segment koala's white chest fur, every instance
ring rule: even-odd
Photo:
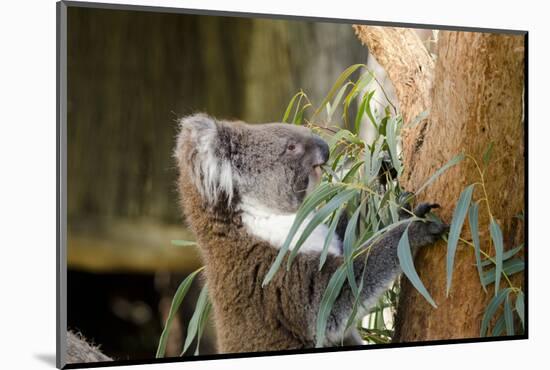
[[[254,202],[247,202],[246,199],[242,206],[242,220],[248,232],[253,235],[277,248],[281,248],[284,243],[291,228],[295,220],[296,214],[274,214],[262,206]],[[322,224],[316,227],[299,249],[299,253],[321,253],[329,230],[326,225]],[[336,234],[334,235],[328,248],[328,253],[335,255],[341,255],[341,242]],[[311,220],[311,214],[301,225],[292,242],[289,249],[294,249],[296,243]]]

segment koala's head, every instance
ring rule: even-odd
[[[320,180],[321,172],[320,166],[328,160],[329,150],[328,144],[307,128],[289,124],[275,123],[250,125],[240,122],[219,121],[203,114],[198,114],[180,119],[180,130],[175,156],[181,168],[188,168],[187,173],[203,198],[208,204],[217,205],[224,201],[229,208],[245,201],[282,214],[296,212],[305,197]]]

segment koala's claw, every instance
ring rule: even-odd
[[[416,207],[414,211],[415,216],[422,218],[428,213],[431,209],[440,208],[440,205],[436,203],[422,203]]]

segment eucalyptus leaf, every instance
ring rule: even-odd
[[[295,118],[294,116],[293,123],[296,125],[298,125],[302,123],[304,113],[307,108],[311,107],[311,104],[307,103],[298,111],[296,111]]]
[[[320,306],[316,322],[316,348],[322,347],[325,341],[325,335],[328,318],[333,308],[334,303],[339,294],[346,279],[345,266],[341,265],[332,276],[321,299]]]
[[[301,91],[297,93],[291,98],[291,99],[286,109],[281,122],[286,123],[294,105],[296,99],[300,96],[300,97],[304,95],[305,94]]]
[[[171,244],[178,247],[184,247],[197,246],[197,242],[196,241],[180,240],[171,240]]]
[[[355,141],[355,134],[354,134],[348,130],[342,129],[341,129],[334,135],[329,139],[328,143],[330,148],[332,148],[331,155],[332,156],[335,149],[336,149],[337,145],[341,140],[345,140],[351,142]]]
[[[393,117],[387,126],[386,131],[386,139],[390,153],[393,167],[397,171],[398,175],[401,174],[402,170],[401,162],[398,157],[397,150],[398,150],[397,145],[397,122]]]
[[[503,261],[505,261],[516,255],[524,247],[523,243],[518,246],[514,248],[503,253]],[[488,259],[487,259],[482,262],[482,266],[484,267],[495,264],[492,260]]]
[[[428,186],[440,176],[450,168],[456,165],[462,161],[465,157],[464,154],[460,154],[456,156],[455,156],[444,165],[436,171],[435,172],[418,190],[416,190],[415,194],[419,194]]]
[[[380,133],[380,129],[376,119],[372,111],[370,103],[374,95],[375,91],[376,90],[372,90],[367,96],[367,99],[365,105],[365,109],[368,117],[376,130],[376,131]]]
[[[342,181],[344,183],[350,183],[351,179],[352,181],[355,175],[356,175],[358,171],[364,163],[364,161],[358,161],[352,166],[343,178]]]
[[[356,236],[356,230],[359,216],[363,203],[361,203],[354,212],[352,216],[349,221],[345,231],[343,245],[344,259],[346,266],[347,276],[350,287],[355,297],[359,297],[359,290],[357,286],[353,262],[352,258],[353,250],[353,246],[355,242]]]
[[[187,333],[183,349],[180,356],[182,356],[187,350],[197,335],[199,331],[199,326],[201,317],[208,303],[208,290],[206,284],[202,289],[197,300],[194,312],[188,324]]]
[[[502,303],[508,294],[509,288],[505,288],[507,289],[500,290],[497,295],[493,297],[487,306],[484,315],[482,319],[480,334],[481,337],[486,337],[488,328],[491,319],[492,319],[498,308]]]
[[[355,132],[355,133],[359,133],[362,119],[365,113],[368,94],[365,94],[363,98],[362,99],[357,112],[354,124]]]
[[[344,333],[348,331],[355,321],[357,316],[359,306],[362,305],[361,298],[361,293],[363,289],[364,283],[364,277],[366,270],[366,266],[368,258],[368,252],[366,258],[364,259],[364,263],[360,281],[358,289],[358,293],[355,297],[351,313],[347,320],[344,331]],[[344,335],[342,338],[342,345],[344,339]]]
[[[373,73],[369,71],[365,73],[364,73],[354,85],[354,86],[350,91],[350,92],[346,97],[346,104],[349,105],[354,98],[363,91],[368,84],[373,81]]]
[[[523,271],[525,267],[525,262],[521,259],[517,258],[513,258],[504,262],[502,271],[508,276],[512,275],[519,272]],[[482,283],[486,285],[493,283],[496,279],[496,268],[491,268],[484,274],[482,279]]]
[[[507,335],[511,336],[515,334],[513,318],[513,314],[511,306],[510,297],[510,291],[506,294],[506,298],[504,304],[504,313],[506,332]]]
[[[165,354],[167,342],[173,320],[178,310],[193,281],[198,273],[204,269],[204,267],[202,267],[187,276],[182,282],[179,286],[172,300],[171,306],[167,317],[165,325],[160,337],[158,346],[156,354],[156,358],[163,358]]]
[[[344,211],[344,207],[340,207],[335,213],[330,224],[327,237],[326,237],[320,257],[319,270],[321,270],[323,266],[326,261],[328,254],[328,248],[333,239],[335,232],[337,226],[343,211]]]
[[[352,84],[351,82],[346,82],[340,89],[336,95],[327,113],[327,121],[330,122],[335,111],[340,103],[341,99],[342,99],[343,95],[348,87],[348,86]]]
[[[199,351],[201,339],[203,336],[204,330],[212,309],[212,303],[208,300],[199,320],[199,327],[197,337],[197,341],[196,348],[194,354],[195,356],[199,355]]]
[[[495,275],[495,296],[498,291],[500,286],[500,282],[503,266],[503,252],[504,248],[503,243],[503,237],[502,232],[499,226],[493,218],[490,223],[490,232],[494,247],[495,247],[495,264],[496,268]]]
[[[496,336],[500,336],[504,331],[505,327],[505,317],[503,316],[501,316],[496,322],[491,332],[491,336],[496,337]]]
[[[265,286],[273,277],[279,268],[285,255],[290,248],[290,244],[302,223],[306,220],[307,216],[321,203],[340,190],[343,187],[325,183],[316,188],[311,194],[307,196],[297,213],[293,224],[285,241],[280,249],[276,258],[270,269],[264,278],[261,286]]]
[[[523,292],[519,291],[516,297],[515,308],[517,313],[519,317],[523,328],[525,327],[525,318],[524,313],[525,315],[524,308],[524,296]]]
[[[449,295],[452,279],[454,259],[458,242],[465,218],[470,206],[472,194],[475,186],[472,184],[465,188],[461,194],[454,210],[449,233],[447,247],[447,262],[446,266],[447,276],[447,281],[446,294]]]
[[[363,64],[356,64],[349,67],[339,76],[329,92],[315,112],[314,115],[315,116],[320,113],[321,110],[331,101],[333,97],[343,84],[344,84],[351,74],[361,67],[367,67]]]
[[[470,206],[469,213],[469,222],[472,239],[474,245],[475,251],[476,265],[481,283],[484,290],[486,293],[486,286],[483,281],[483,271],[481,259],[481,255],[479,235],[478,222],[478,217],[479,203],[474,203]]]
[[[398,244],[397,253],[401,268],[409,280],[419,293],[423,295],[426,300],[435,308],[437,308],[437,306],[433,299],[426,289],[417,273],[415,269],[410,246],[408,235],[408,225],[403,233]]]
[[[353,197],[359,190],[351,188],[343,190],[336,195],[316,212],[301,233],[300,237],[294,245],[290,253],[287,263],[287,270],[290,266],[302,245],[316,228],[330,216],[334,211]],[[281,249],[286,247],[287,242],[286,241]],[[286,240],[290,243],[289,239]]]
[[[381,168],[383,159],[381,155],[383,144],[383,137],[381,136],[373,143],[374,147],[374,150],[371,157],[372,158],[370,164],[368,174],[367,180],[367,184],[371,182],[377,178]]]

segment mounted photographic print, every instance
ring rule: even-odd
[[[58,267],[57,366],[63,368],[150,363],[384,348],[527,338],[527,85],[527,31],[518,31],[328,19],[60,1],[58,8]]]

